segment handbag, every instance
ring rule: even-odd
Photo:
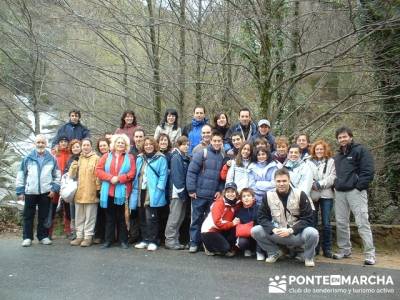
[[[76,191],[77,191],[78,183],[77,181],[70,177],[69,178],[68,172],[61,177],[61,181],[60,196],[66,203],[70,203],[73,202]]]
[[[236,237],[249,238],[251,235],[251,229],[252,229],[254,225],[254,221],[249,222],[244,224],[237,224],[236,227]]]

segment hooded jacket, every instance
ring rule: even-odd
[[[264,162],[266,163],[251,163],[249,167],[250,172],[249,175],[249,187],[253,189],[255,193],[257,205],[260,205],[265,192],[275,189],[275,183],[274,179],[275,173],[278,167],[275,161],[271,161],[270,163]]]

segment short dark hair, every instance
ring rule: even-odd
[[[143,128],[139,127],[137,128],[135,128],[133,132],[133,136],[134,136],[136,132],[143,132],[144,137],[145,136],[145,132]]]
[[[91,146],[93,146],[92,142],[90,138],[83,138],[81,142],[83,144],[84,141],[88,141],[89,142]]]
[[[69,112],[69,118],[73,112],[74,113],[78,115],[79,119],[81,118],[81,113],[78,109],[74,109]]]
[[[297,148],[301,154],[302,151],[301,148],[298,144],[293,144],[289,146],[288,150],[289,150],[293,148]]]
[[[244,193],[249,193],[254,197],[255,197],[255,193],[253,189],[249,188],[243,188],[241,191],[239,196],[240,198],[241,199]]]
[[[211,138],[215,137],[213,136],[217,136],[221,137],[222,140],[224,137],[222,133],[216,130],[213,130],[211,134]]]
[[[286,168],[282,168],[277,170],[276,171],[274,177],[275,179],[278,176],[286,175],[290,180],[290,176],[289,172]]]
[[[301,133],[298,133],[295,137],[294,143],[297,143],[297,139],[301,136],[305,136],[308,144],[310,144],[310,138],[309,134],[304,132],[299,132]]]
[[[239,112],[239,117],[240,115],[240,113],[245,111],[249,112],[250,116],[251,114],[251,112],[249,108],[243,107],[245,108],[241,108]]]
[[[206,113],[206,110],[204,106],[202,105],[196,105],[193,110],[194,113],[196,109],[199,108],[203,109],[203,112]]]
[[[176,146],[178,147],[185,144],[189,143],[189,141],[187,137],[185,136],[180,136],[176,141]]]
[[[335,133],[336,140],[338,138],[339,134],[346,133],[351,137],[353,137],[353,133],[351,129],[350,128],[346,126],[341,126],[343,127],[338,128]]]
[[[237,131],[236,131],[232,133],[231,138],[234,136],[238,136],[242,139],[243,139],[242,134],[241,132]]]

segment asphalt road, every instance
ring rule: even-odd
[[[248,258],[209,257],[202,253],[190,254],[185,251],[172,251],[161,249],[155,252],[133,249],[125,250],[115,247],[104,250],[95,245],[89,248],[71,247],[66,240],[59,239],[51,246],[39,245],[35,242],[31,248],[21,248],[19,239],[0,239],[0,300],[17,299],[97,299],[263,299],[364,299],[368,298],[391,299],[400,299],[400,271],[379,268],[337,264],[320,263],[314,268],[305,268],[302,263],[286,259],[271,265]],[[342,275],[351,280],[352,286],[346,281],[341,284],[330,285],[330,275]],[[270,294],[269,284],[273,285],[280,280],[280,289],[286,292],[282,294]],[[357,284],[363,274],[368,281],[366,285]],[[385,284],[373,285],[377,277],[385,281]],[[305,284],[308,275],[308,280],[314,280],[314,284]],[[323,279],[318,283],[318,276]]]

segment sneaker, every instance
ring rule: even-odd
[[[158,247],[155,243],[149,243],[147,247],[147,250],[150,251],[155,251],[159,248]]]
[[[245,250],[244,253],[244,257],[251,257],[252,255],[252,254],[251,250]],[[262,260],[264,260],[263,258]]]
[[[305,259],[305,260],[304,262],[306,267],[315,267],[315,264],[313,259]]]
[[[234,257],[236,254],[237,253],[233,250],[231,250],[225,253],[226,258],[227,257]]]
[[[335,259],[339,260],[345,258],[350,258],[351,256],[351,252],[339,251],[339,252],[332,255],[332,258]]]
[[[77,238],[69,243],[71,244],[69,245],[74,246],[80,246],[83,241],[83,239],[81,238]]]
[[[128,243],[124,242],[121,242],[120,247],[123,249],[128,249],[129,248]]]
[[[207,256],[214,256],[215,254],[215,253],[210,251],[206,248],[204,244],[203,245],[204,251]]]
[[[257,251],[256,256],[257,261],[264,261],[265,259],[265,255],[263,254],[264,253],[258,252]]]
[[[107,249],[111,247],[111,242],[106,242],[99,248],[102,249]]]
[[[195,246],[190,246],[189,248],[189,252],[192,253],[196,253],[198,250],[198,246],[193,245]]]
[[[41,244],[46,245],[51,245],[52,243],[52,241],[47,237],[45,238],[44,238],[41,240],[40,241]]]
[[[89,239],[85,239],[81,242],[80,246],[83,247],[90,247],[92,244],[92,238],[87,238]]]
[[[283,254],[281,250],[278,250],[275,254],[271,255],[270,255],[266,258],[265,262],[270,263],[275,263],[282,255],[283,257]]]
[[[332,258],[333,256],[332,252],[330,250],[327,250],[323,251],[323,256],[327,258]]]
[[[181,250],[185,249],[185,246],[180,244],[177,244],[173,245],[165,245],[165,248],[171,250]]]
[[[144,249],[148,247],[148,243],[147,243],[143,241],[139,243],[134,246],[136,249]]]
[[[376,261],[375,257],[371,255],[367,255],[365,258],[364,263],[364,265],[373,265],[377,262]]]
[[[100,238],[95,238],[93,241],[94,244],[101,244],[102,243],[102,239]]]
[[[21,245],[23,247],[30,247],[32,244],[32,240],[30,239],[24,239]]]

